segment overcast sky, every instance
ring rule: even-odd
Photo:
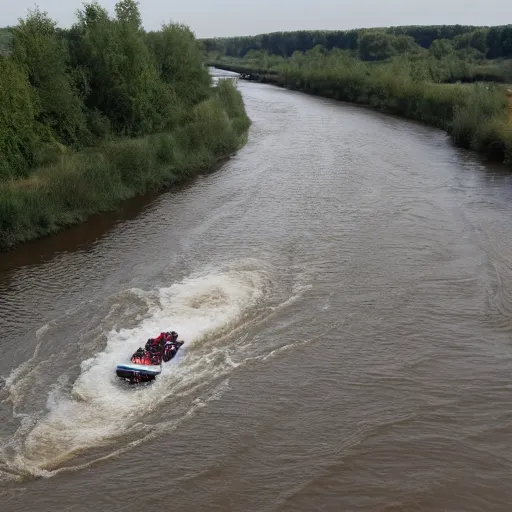
[[[162,22],[175,21],[187,24],[199,37],[249,35],[284,30],[315,29],[340,29],[400,25],[455,24],[486,25],[496,25],[512,23],[512,0],[329,0],[183,0],[177,1],[155,0],[139,0],[145,29],[157,29]],[[16,24],[18,18],[25,16],[27,9],[33,7],[36,3],[63,27],[68,27],[75,21],[75,10],[82,5],[82,0],[0,0],[0,26]],[[99,0],[111,13],[117,0]]]

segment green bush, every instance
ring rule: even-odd
[[[92,213],[115,208],[121,200],[149,190],[154,190],[185,180],[210,167],[217,160],[236,150],[243,141],[239,126],[249,126],[240,93],[230,84],[226,84],[221,93],[198,104],[192,110],[189,123],[178,127],[172,133],[159,133],[136,139],[117,139],[108,141],[97,147],[77,152],[66,152],[59,157],[58,162],[41,169],[29,180],[0,183],[0,249],[7,249],[17,242],[47,234],[84,219]],[[226,98],[230,98],[230,114],[225,110]]]
[[[475,85],[468,89],[466,94],[464,103],[456,107],[449,129],[450,133],[457,144],[470,148],[482,151],[487,151],[489,147],[493,147],[493,153],[496,153],[496,141],[490,141],[498,132],[491,127],[496,125],[496,121],[506,119],[507,112],[506,108],[507,104],[506,98],[501,90],[497,86],[479,85]]]
[[[36,119],[39,109],[37,99],[29,83],[27,74],[18,64],[8,57],[0,57],[0,182],[12,178],[28,176],[32,167],[39,141],[39,129]]]
[[[386,63],[373,63],[363,62],[345,53],[335,50],[329,52],[317,47],[305,53],[295,52],[290,59],[284,59],[273,71],[279,74],[267,74],[260,76],[260,80],[308,93],[336,99],[368,105],[381,110],[413,119],[447,130],[457,144],[483,152],[495,158],[510,160],[510,139],[507,120],[507,101],[502,89],[492,84],[439,84],[440,76],[455,78],[457,74],[465,75],[467,64],[454,54],[453,43],[438,40],[429,56],[402,55]],[[223,57],[219,66],[229,70],[243,69],[251,74],[258,71],[249,67],[250,59],[228,59]],[[391,39],[379,37],[369,33],[366,41],[374,50],[382,43],[388,50]],[[226,98],[226,109],[230,109],[230,99]],[[480,44],[481,34],[475,40],[474,44]]]
[[[214,90],[210,87],[210,77],[202,62],[202,49],[192,33],[186,26],[171,23],[163,26],[160,32],[144,33],[137,1],[133,0],[118,0],[113,17],[96,2],[86,3],[78,13],[78,19],[71,29],[60,30],[47,14],[36,9],[11,30],[1,32],[0,81],[0,248],[5,249],[18,242],[46,234],[82,219],[94,212],[114,208],[123,199],[181,181],[209,167],[218,159],[240,147],[250,123],[246,115],[241,95],[228,83]]]
[[[38,121],[50,128],[52,136],[64,144],[78,145],[88,137],[84,105],[74,84],[73,77],[67,63],[68,56],[64,44],[57,38],[56,23],[43,13],[36,9],[28,14],[26,20],[21,20],[18,26],[13,29],[13,59],[21,68],[27,70],[29,81],[36,94],[40,108],[37,117]]]

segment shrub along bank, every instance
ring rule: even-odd
[[[204,67],[202,50],[191,31],[185,26],[174,24],[163,25],[160,31],[147,33],[143,29],[137,3],[133,0],[121,0],[116,4],[114,17],[96,3],[85,4],[72,28],[63,31],[44,13],[34,10],[10,30],[9,50],[0,57],[0,228],[0,249],[5,250],[20,242],[48,234],[85,219],[93,213],[116,208],[123,199],[178,183],[210,167],[221,158],[230,154],[244,144],[250,123],[240,94],[228,81],[222,81],[217,88],[212,88],[208,70]]]
[[[250,74],[250,78],[311,94],[365,105],[444,129],[450,134],[456,144],[481,152],[512,165],[512,126],[507,107],[506,87],[495,83],[450,84],[436,83],[432,78],[436,68],[427,68],[437,64],[414,59],[407,55],[379,64],[364,62],[340,50],[327,51],[318,47],[303,54],[295,53],[291,58],[283,59],[266,69],[249,58],[241,59],[225,58],[210,63],[222,69]],[[437,65],[444,66],[441,60]]]
[[[110,140],[96,147],[62,154],[55,163],[39,169],[27,179],[0,182],[0,248],[5,251],[17,243],[43,236],[84,220],[93,213],[117,208],[122,200],[153,190],[158,190],[183,181],[212,167],[215,162],[236,150],[245,142],[249,122],[240,94],[229,81],[222,81],[215,95],[195,106],[189,114],[190,118],[187,123],[171,131],[153,134],[138,138]]]

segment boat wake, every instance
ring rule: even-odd
[[[150,291],[135,289],[123,292],[117,299],[138,304],[137,311],[130,310],[131,317],[138,319],[128,328],[119,328],[115,321],[109,330],[104,331],[105,321],[91,330],[95,336],[83,337],[77,342],[84,347],[69,351],[69,357],[95,349],[94,353],[81,361],[67,361],[67,367],[56,365],[57,356],[38,343],[37,351],[29,362],[16,369],[6,378],[4,402],[9,402],[19,425],[9,438],[2,440],[0,451],[0,475],[5,478],[48,477],[64,470],[76,469],[119,453],[177,425],[214,397],[218,398],[226,388],[226,380],[230,372],[242,363],[233,359],[230,349],[249,324],[265,315],[264,299],[272,287],[268,270],[249,265],[233,265],[229,268],[194,275],[170,286]],[[138,346],[165,329],[175,329],[186,343],[173,360],[164,365],[162,373],[154,383],[135,387],[123,384],[115,375],[116,365],[127,360]],[[106,325],[112,324],[112,317],[124,318],[118,301],[114,300],[106,317]],[[46,390],[38,388],[38,378],[51,372],[59,368],[58,375],[53,375],[53,382]],[[43,406],[36,412],[27,410],[27,403],[36,402],[35,395],[47,394]],[[55,336],[57,329],[43,329],[43,336]],[[168,408],[161,407],[166,401],[173,406]],[[44,341],[51,348],[51,340],[45,337]],[[63,466],[71,458],[74,465]]]

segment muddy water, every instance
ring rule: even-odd
[[[501,169],[484,165],[475,155],[454,148],[440,131],[359,108],[257,84],[239,83],[253,122],[249,144],[216,173],[201,177],[177,191],[128,203],[123,212],[95,217],[87,224],[0,256],[0,507],[1,511],[114,510],[145,507],[185,511],[212,510],[301,511],[322,510],[415,511],[509,511],[512,500],[512,415],[510,378],[512,367],[512,178]],[[187,343],[152,386],[133,388],[116,381],[113,369],[149,337],[165,328],[175,329]]]

